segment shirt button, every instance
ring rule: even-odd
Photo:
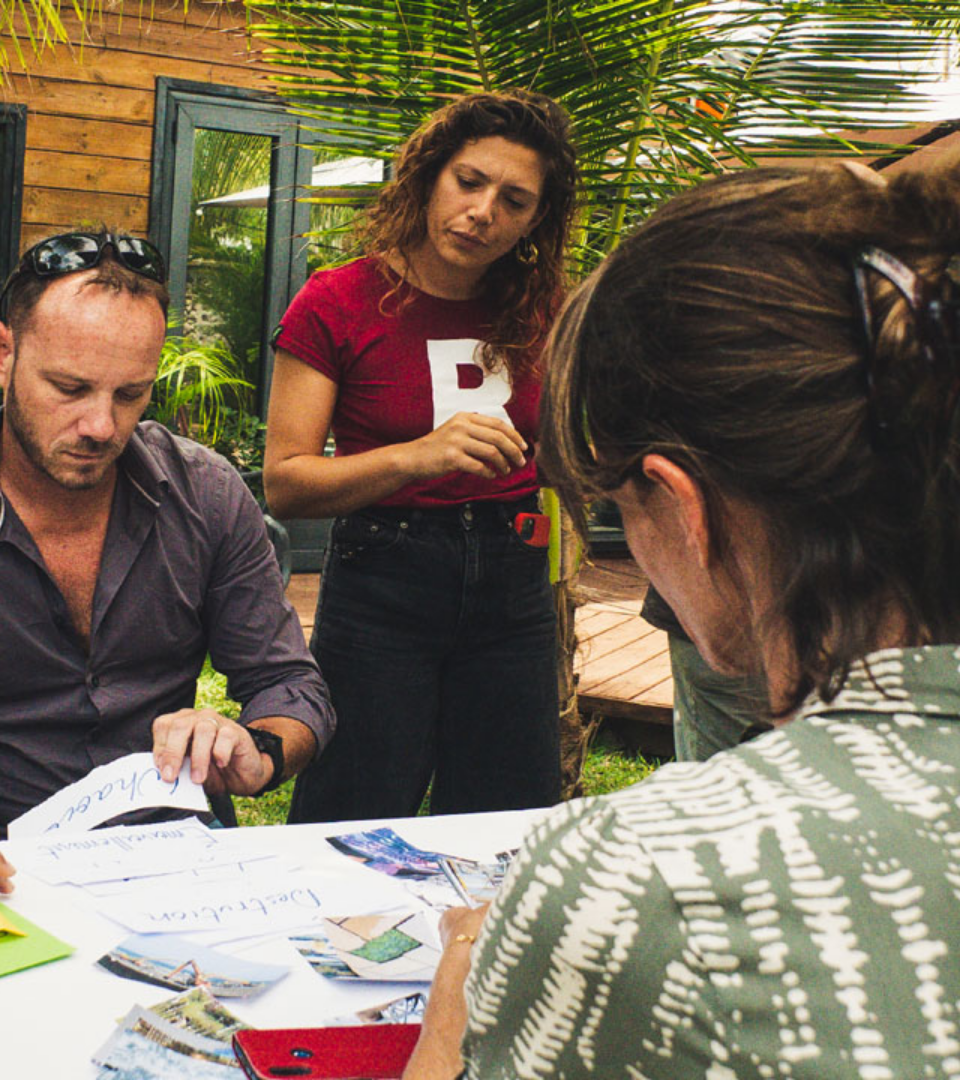
[[[92,674],[89,678],[89,684],[92,689],[97,689],[100,684],[100,680],[98,675]]]

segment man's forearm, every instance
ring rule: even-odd
[[[284,775],[282,779],[286,780],[297,774],[312,761],[317,749],[317,739],[309,727],[301,721],[287,717],[278,716],[260,718],[249,723],[248,727],[261,729],[277,735],[283,739]]]

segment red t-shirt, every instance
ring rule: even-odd
[[[397,279],[385,276],[378,259],[364,258],[333,270],[315,272],[297,294],[284,316],[275,343],[337,383],[338,393],[332,424],[337,456],[354,454],[423,437],[458,412],[475,412],[508,420],[531,446],[525,466],[506,476],[490,480],[457,471],[429,481],[407,485],[379,503],[383,505],[432,507],[453,505],[473,500],[516,500],[538,489],[532,449],[536,435],[540,387],[537,377],[524,373],[512,385],[506,372],[487,373],[480,360],[480,346],[490,322],[487,305],[476,300],[442,299],[413,289],[413,299],[400,306],[396,293],[387,299]]]

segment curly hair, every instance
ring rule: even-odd
[[[665,204],[622,244],[572,297],[558,318],[547,347],[539,461],[567,506],[582,518],[583,499],[633,481],[641,492],[650,488],[642,467],[647,454],[663,454],[695,480],[704,498],[712,552],[726,569],[737,570],[726,506],[738,500],[760,511],[767,532],[776,610],[752,630],[755,653],[771,625],[786,626],[799,672],[787,710],[814,689],[827,701],[837,693],[852,663],[877,647],[876,632],[891,609],[903,614],[905,637],[916,643],[957,642],[960,631],[960,456],[956,409],[960,384],[960,266],[960,185],[956,170],[899,175],[885,186],[836,163],[815,170],[755,168],[705,182]],[[881,273],[865,276],[866,304],[857,299],[856,268],[865,252],[878,248],[902,263],[918,280],[923,303],[911,303]],[[943,311],[942,363],[931,363],[930,311]],[[887,438],[878,443],[873,421],[879,405],[888,421]]]
[[[384,187],[360,234],[371,254],[397,252],[404,257],[421,243],[427,234],[427,210],[434,184],[443,167],[467,142],[496,135],[539,152],[546,168],[540,207],[543,216],[529,236],[539,253],[534,265],[521,262],[512,251],[498,260],[483,274],[481,297],[492,300],[496,315],[483,351],[484,363],[492,370],[502,361],[512,374],[530,364],[547,332],[564,293],[563,257],[573,218],[579,180],[569,118],[563,109],[547,96],[520,90],[464,95],[438,110],[408,139],[399,152],[392,180]]]

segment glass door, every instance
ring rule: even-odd
[[[305,243],[298,238],[309,229],[309,208],[296,200],[297,190],[309,184],[314,155],[307,145],[320,141],[270,97],[252,92],[158,79],[151,234],[168,258],[172,307],[186,334],[228,349],[255,389],[255,410],[265,416],[272,366],[270,335],[307,271]]]

